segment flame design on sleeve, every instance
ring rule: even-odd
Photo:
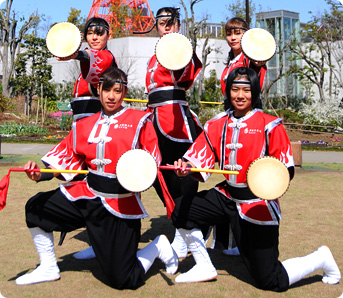
[[[291,153],[291,147],[289,144],[287,150],[286,154],[281,151],[280,156],[280,158],[279,158],[287,167],[291,167],[294,166],[294,162],[293,157]]]
[[[90,50],[93,55],[93,59],[92,68],[89,78],[89,82],[92,84],[96,84],[99,82],[100,76],[103,71],[103,67],[100,67],[100,66],[104,60],[99,57],[98,53],[99,51]]]
[[[161,161],[161,156],[158,149],[157,145],[156,144],[152,152],[150,152],[151,154],[154,158],[158,166],[160,165]]]
[[[84,162],[77,158],[76,155],[71,152],[68,153],[67,146],[66,148],[65,144],[62,143],[58,145],[51,151],[47,154],[47,158],[51,159],[51,163],[50,164],[54,166],[58,165],[60,169],[78,170],[82,169]]]
[[[191,161],[198,167],[201,168],[210,168],[210,169],[214,168],[215,162],[215,160],[213,152],[208,150],[206,146],[198,152],[195,148],[194,143],[186,154],[186,157]]]

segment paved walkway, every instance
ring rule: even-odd
[[[1,143],[1,150],[0,154],[4,155],[19,154],[23,154],[28,155],[34,154],[44,155],[55,145],[51,144],[42,144],[10,143]],[[305,163],[313,162],[314,163],[343,163],[343,152],[316,151],[302,151],[302,162]]]

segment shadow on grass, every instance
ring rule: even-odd
[[[258,287],[250,275],[245,266],[240,256],[227,256],[223,254],[222,250],[216,249],[208,249],[209,254],[212,261],[218,272],[218,276],[227,274],[237,279],[254,287]],[[86,260],[77,260],[73,258],[72,253],[60,257],[61,261],[57,262],[61,272],[68,271],[85,272],[89,272],[98,280],[107,286],[111,287],[108,281],[102,271],[96,259]],[[175,278],[178,274],[186,272],[192,268],[195,263],[191,254],[189,253],[187,257],[180,260],[177,275],[166,275],[164,263],[157,258],[144,278],[147,282],[152,277],[159,274],[165,281],[168,286],[175,286]],[[150,221],[151,226],[141,236],[141,243],[148,243],[160,234],[165,234],[171,242],[174,236],[175,230],[170,219],[165,216],[160,216],[157,218],[151,218]],[[289,288],[296,288],[315,283],[320,282],[322,277],[323,276],[317,275],[304,279],[294,284]],[[88,234],[86,228],[72,237],[78,240],[89,244]],[[14,277],[8,280],[13,281],[18,277],[31,271],[34,268],[30,268],[19,273]]]

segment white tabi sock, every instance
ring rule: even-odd
[[[55,256],[54,250],[53,235],[52,233],[48,233],[40,228],[36,227],[29,229],[31,233],[35,246],[40,258],[40,265],[32,272],[24,275],[16,279],[16,285],[25,285],[43,282],[50,281],[54,281],[60,278],[59,270]]]
[[[137,257],[140,262],[144,268],[145,272],[149,270],[153,263],[156,258],[158,258],[165,264],[166,268],[166,272],[169,274],[175,274],[178,268],[178,259],[177,255],[171,246],[168,239],[165,235],[160,235],[155,238],[151,243],[142,249],[137,252]]]
[[[198,282],[212,280],[216,278],[217,274],[216,270],[212,263],[206,248],[205,244],[201,230],[197,229],[187,230],[183,229],[179,229],[179,231],[186,243],[191,252],[196,264],[192,269],[187,272],[176,277],[175,282],[177,283],[194,282]]]
[[[187,257],[188,250],[187,245],[183,238],[178,230],[179,229],[176,229],[174,239],[171,245],[174,250],[178,256],[178,258],[183,258]]]
[[[321,246],[318,250],[306,256],[289,259],[282,262],[282,264],[286,270],[289,277],[289,286],[304,278],[308,275],[312,273],[317,270],[323,270],[323,275],[322,282],[329,284],[336,284],[340,281],[341,277],[340,271],[334,259],[330,250],[327,246]]]

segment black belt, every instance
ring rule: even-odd
[[[117,178],[111,178],[97,175],[93,173],[89,172],[87,176],[87,182],[90,187],[96,191],[111,194],[121,194],[128,193],[129,191],[122,187],[119,182]]]
[[[163,90],[154,92],[150,94],[149,94],[148,98],[149,100],[148,105],[153,104],[161,103],[172,100],[182,100],[186,101],[186,95],[184,90],[176,89],[172,89],[174,90]]]
[[[71,102],[71,106],[73,113],[73,115],[86,114],[94,114],[100,111],[101,111],[101,105],[100,100],[96,99],[85,99],[83,100],[76,100]]]
[[[235,187],[231,186],[225,181],[222,182],[217,185],[225,185],[231,197],[238,200],[249,200],[258,199],[251,191],[248,187],[240,188]]]

